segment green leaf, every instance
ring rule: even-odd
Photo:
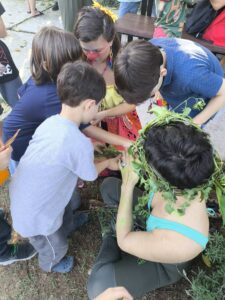
[[[216,193],[217,197],[220,210],[220,212],[222,216],[223,221],[223,225],[225,225],[225,195],[219,186],[216,186]]]
[[[191,110],[191,108],[190,107],[186,107],[183,111],[183,115],[188,116],[190,114]]]
[[[168,203],[165,205],[165,209],[167,213],[172,214],[170,213],[174,212],[174,209],[170,203]]]

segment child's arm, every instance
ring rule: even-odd
[[[225,106],[225,79],[223,79],[223,82],[221,87],[216,96],[212,98],[203,110],[196,116],[193,119],[196,124],[201,125],[205,123],[208,120],[216,113],[222,108]]]
[[[108,169],[115,171],[119,170],[119,161],[121,157],[121,155],[116,156],[118,157],[108,159],[97,163],[95,163],[95,167],[96,167],[98,175],[100,173],[107,168]]]
[[[105,143],[113,145],[117,145],[121,146],[125,148],[129,148],[131,146],[132,142],[129,140],[125,138],[112,133],[106,131],[98,127],[90,125],[83,130],[83,133],[89,137]]]
[[[130,104],[126,103],[122,103],[112,108],[98,112],[94,120],[94,122],[95,124],[99,122],[105,118],[109,117],[113,117],[122,115],[132,111],[136,109],[134,108],[137,106]]]

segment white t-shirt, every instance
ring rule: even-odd
[[[79,129],[76,124],[56,114],[44,121],[36,130],[31,141],[14,174],[9,188],[11,203],[11,211],[14,229],[23,237],[30,237],[38,235],[49,235],[57,231],[62,224],[65,207],[69,202],[76,184],[79,176],[82,180],[92,181],[97,178],[97,171],[94,164],[94,153],[92,143]]]

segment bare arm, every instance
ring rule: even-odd
[[[224,107],[225,103],[225,79],[223,79],[223,82],[221,87],[216,96],[212,98],[204,109],[193,119],[195,123],[201,125],[207,121],[211,117],[222,108]]]
[[[84,129],[83,131],[85,134],[86,135],[101,142],[110,144],[115,145],[119,145],[125,147],[123,148],[128,148],[132,143],[131,141],[127,139],[117,135],[113,134],[102,129],[96,126],[90,125],[90,126]]]
[[[133,170],[130,157],[125,158],[126,164],[124,168],[121,168],[122,177],[121,196],[118,210],[116,226],[117,241],[120,248],[124,251],[130,254],[149,261],[165,263],[177,263],[189,260],[198,254],[193,253],[192,248],[187,251],[179,251],[179,243],[183,243],[183,236],[180,241],[178,236],[167,230],[153,230],[152,232],[138,231],[136,232],[132,231],[132,210],[133,190],[138,180],[138,176]]]
[[[122,115],[132,111],[136,109],[134,108],[137,106],[130,104],[126,103],[122,103],[122,104],[116,106],[112,108],[111,108],[103,111],[101,111],[105,113],[105,117],[112,117]]]
[[[108,117],[114,117],[118,116],[123,115],[134,110],[136,106],[135,105],[131,105],[127,103],[123,103],[119,105],[109,109],[98,112],[92,124],[94,124],[94,125],[98,123],[102,120]]]
[[[119,161],[121,157],[119,154],[119,156],[96,163],[95,162],[95,166],[97,170],[98,175],[100,173],[107,168],[111,170],[115,170],[113,171],[119,170]]]
[[[210,0],[211,6],[212,4],[213,9],[217,11],[218,10],[225,6],[225,0]]]

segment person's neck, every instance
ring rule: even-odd
[[[104,75],[105,71],[106,71],[107,67],[108,66],[107,61],[103,61],[105,62],[92,62],[92,66],[102,75]]]
[[[66,119],[71,121],[77,125],[79,127],[82,122],[82,114],[81,107],[79,106],[73,107],[67,106],[69,105],[62,104],[62,109],[60,113],[60,116]]]

